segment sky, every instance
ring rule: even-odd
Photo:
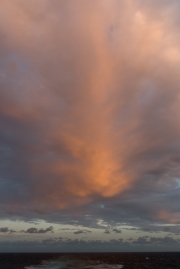
[[[0,0],[0,19],[0,252],[79,251],[180,251],[180,89],[180,2],[175,0],[29,0]]]

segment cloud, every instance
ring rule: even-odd
[[[120,229],[111,227],[111,225],[108,226],[108,228],[107,226],[104,232],[104,233],[109,234],[112,232],[119,233],[121,233],[121,230]]]
[[[5,233],[9,231],[8,227],[2,227],[4,228],[0,228],[0,232],[1,232]]]
[[[10,233],[14,233],[17,231],[7,228],[9,227],[4,227],[0,228],[0,233],[7,233],[12,234]]]
[[[132,224],[138,227],[145,227],[150,223],[180,223],[179,204],[180,185],[179,176],[180,147],[179,108],[179,83],[180,46],[179,19],[180,5],[175,1],[125,1],[78,1],[72,6],[71,1],[42,0],[36,1],[9,0],[3,1],[0,13],[1,17],[0,70],[1,77],[0,122],[1,127],[0,136],[0,214],[3,218],[22,219],[43,219],[57,222],[97,227],[97,219],[102,219],[110,225],[119,223]],[[44,233],[48,231],[31,227],[29,233]]]
[[[109,234],[111,233],[111,227],[107,227],[104,232],[104,233]]]
[[[10,242],[12,241],[1,241],[0,248],[1,251],[5,252],[9,250],[14,251],[15,249],[19,251],[28,251],[32,250],[37,251],[51,251],[49,252],[57,251],[57,249],[67,251],[73,252],[75,251],[82,252],[85,250],[90,252],[91,251],[111,251],[111,252],[116,250],[124,252],[131,251],[151,251],[151,252],[163,250],[164,251],[178,251],[180,248],[180,243],[179,239],[174,239],[168,236],[166,237],[150,237],[146,236],[144,237],[140,237],[135,240],[132,239],[127,242],[122,239],[117,240],[113,239],[108,241],[98,240],[68,239],[64,240],[57,238],[49,238],[42,240],[21,240]]]
[[[133,244],[144,244],[142,245],[148,244],[153,245],[151,244],[159,245],[163,245],[168,246],[170,244],[174,245],[178,245],[178,247],[180,242],[179,239],[175,239],[169,236],[163,237],[164,238],[160,237],[150,237],[144,236],[146,237],[140,237],[136,240],[132,241]]]
[[[64,231],[68,231],[77,230],[74,228],[62,228],[58,230]]]
[[[55,232],[52,230],[54,229],[51,225],[49,228],[43,229],[39,229],[32,227],[27,229],[26,231],[22,230],[21,232],[27,233],[31,233],[36,234],[36,233],[43,234],[49,232],[53,232],[51,233]]]
[[[81,230],[77,231],[75,231],[74,234],[78,234],[85,233]]]
[[[121,233],[121,230],[116,228],[112,229],[112,231],[116,233]]]
[[[79,230],[72,233],[76,234],[89,233],[91,233],[91,231],[89,230]]]

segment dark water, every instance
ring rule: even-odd
[[[166,253],[73,253],[9,253],[0,253],[0,269],[65,269],[123,269],[157,269],[171,269],[176,268],[180,269],[180,252],[174,253],[176,252],[168,253],[170,252]]]

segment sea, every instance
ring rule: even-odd
[[[174,269],[176,268],[180,269],[180,252],[173,252],[149,253],[116,253],[112,252],[110,253],[0,253],[0,269],[123,269]]]

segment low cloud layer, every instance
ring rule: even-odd
[[[125,252],[127,251],[156,251],[160,250],[167,251],[180,251],[180,240],[174,239],[168,236],[163,238],[159,237],[140,237],[135,240],[132,240],[128,242],[121,239],[116,240],[114,239],[106,242],[101,240],[90,240],[88,241],[76,239],[72,240],[72,239],[63,240],[60,238],[52,239],[54,238],[45,239],[41,241],[35,240],[34,241],[22,240],[12,242],[8,241],[1,241],[0,251],[6,252],[8,250],[15,251],[13,250],[24,251],[48,251],[52,252],[58,248],[60,252],[61,251],[70,251],[82,252],[85,248],[87,252],[88,251],[119,251]]]
[[[0,228],[0,233],[6,233],[4,234],[9,233],[9,234],[14,233],[26,233],[39,234],[43,234],[49,232],[55,233],[54,232],[53,230],[55,229],[51,226],[48,228],[44,229],[40,228],[42,229],[38,229],[33,227],[29,228],[26,230],[17,231],[12,229],[7,228],[9,227],[4,227]]]
[[[179,166],[180,159],[179,94],[180,77],[178,72],[180,63],[180,43],[179,20],[180,6],[178,1],[115,0],[108,1],[100,0],[85,1],[77,0],[73,3],[69,0],[33,0],[29,1],[17,0],[1,1],[0,22],[0,96],[0,218],[23,219],[44,219],[50,222],[57,222],[95,227],[100,219],[112,226],[121,223],[134,225],[142,228],[155,223],[180,223],[180,208],[179,197],[180,193]],[[29,228],[26,233],[45,233],[51,231]],[[121,231],[113,229],[117,234]]]

